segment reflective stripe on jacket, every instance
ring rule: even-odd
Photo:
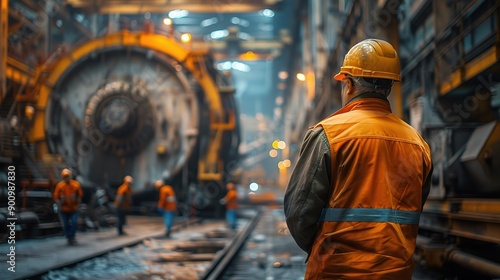
[[[83,195],[80,184],[75,180],[70,180],[68,184],[64,181],[59,182],[56,186],[53,195],[53,199],[60,202],[62,207],[61,211],[68,213],[77,211],[79,206],[79,202]]]
[[[157,206],[165,210],[166,211],[172,211],[176,210],[176,204],[175,193],[171,185],[165,185],[160,188],[159,200],[157,204]]]
[[[432,167],[429,147],[417,132],[410,126],[392,114],[387,100],[376,98],[361,98],[350,103],[334,114],[318,124],[313,130],[322,129],[329,147],[329,154],[322,154],[323,159],[301,153],[301,157],[312,157],[302,162],[303,166],[296,166],[292,175],[285,198],[285,210],[290,231],[309,253],[305,279],[411,279],[412,269],[412,259],[417,235],[419,214],[428,192],[429,177]],[[296,185],[298,176],[309,176],[304,186]],[[314,236],[300,233],[301,229],[305,231],[315,231]],[[319,141],[309,145],[324,147]],[[312,247],[307,246],[307,238],[312,239]],[[323,162],[325,158],[330,158],[330,163]],[[324,176],[324,170],[328,170],[328,176]],[[314,224],[311,217],[316,217]],[[310,169],[309,163],[315,166]],[[328,190],[321,186],[326,185]]]

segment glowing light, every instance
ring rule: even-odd
[[[173,10],[168,13],[168,16],[171,18],[181,18],[185,17],[190,13],[186,10],[180,10],[176,9],[178,10]]]
[[[233,69],[244,72],[248,72],[251,70],[250,66],[244,63],[239,62],[235,61],[231,62],[232,61],[226,61],[217,64],[217,69],[222,71],[224,70],[228,70]]]
[[[278,73],[278,77],[283,80],[286,80],[288,77],[288,72],[286,71],[281,71]]]
[[[302,73],[298,73],[297,72],[296,77],[299,81],[304,81],[306,80],[306,76]]]
[[[279,105],[283,104],[284,100],[282,96],[277,96],[279,97],[276,97],[275,101],[277,105]]]
[[[243,32],[238,32],[238,38],[239,38],[243,40],[248,40],[250,37],[251,36],[247,33]]]
[[[281,161],[278,163],[278,167],[281,171],[282,170],[286,168],[283,163],[283,161]]]
[[[263,9],[265,10],[261,10],[260,12],[263,16],[270,17],[274,17],[275,13],[272,10],[268,9]]]
[[[184,43],[189,43],[191,40],[192,39],[191,34],[187,33],[185,33],[181,35],[181,41]]]
[[[227,61],[223,62],[217,64],[217,69],[222,71],[223,70],[230,70],[231,68],[231,63],[230,61]]]
[[[270,157],[275,158],[278,154],[277,150],[273,149],[269,152]]]
[[[219,20],[215,17],[211,17],[213,18],[209,18],[204,20],[199,24],[203,27],[207,27],[217,23],[218,21]]]
[[[291,161],[288,159],[287,159],[283,161],[283,165],[288,168],[289,167],[291,166]]]
[[[232,17],[231,19],[231,23],[233,24],[240,25],[244,27],[248,27],[250,24],[250,22],[244,19],[237,17]]]
[[[172,25],[172,19],[167,17],[163,19],[163,23],[166,25]]]
[[[228,30],[218,30],[214,31],[210,33],[210,37],[213,39],[220,39],[225,37],[228,36],[229,32]]]
[[[285,149],[286,147],[286,143],[283,141],[279,141],[278,144],[278,148],[281,149]]]
[[[274,149],[278,149],[278,146],[279,140],[277,139],[272,142],[272,146]]]
[[[257,56],[254,52],[250,51],[248,51],[240,55],[240,58],[244,60],[254,60],[258,57]]]
[[[231,67],[236,70],[244,72],[249,72],[251,67],[246,64],[240,62],[234,61],[233,63],[232,61]]]
[[[250,190],[254,192],[258,190],[259,189],[259,185],[257,183],[253,182],[249,185]]]

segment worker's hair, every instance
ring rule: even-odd
[[[368,92],[374,92],[382,95],[386,97],[390,94],[393,81],[386,79],[369,79],[361,77],[349,77],[352,79],[353,83],[356,88],[357,92],[360,94]]]

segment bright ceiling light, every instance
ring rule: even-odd
[[[250,70],[250,66],[247,65],[247,64],[235,61],[231,65],[233,69],[238,70],[244,72],[249,72]]]
[[[207,27],[217,23],[218,21],[219,20],[215,17],[211,17],[213,18],[209,18],[204,20],[199,24],[203,27]]]
[[[169,26],[172,25],[172,19],[167,17],[163,19],[163,22],[164,24]]]
[[[248,40],[250,37],[251,36],[247,33],[243,32],[238,32],[238,38],[239,38],[243,40]]]
[[[270,157],[275,158],[278,154],[277,150],[273,149],[271,151],[270,149],[269,155]]]
[[[186,10],[182,10],[176,9],[178,10],[173,10],[168,13],[168,17],[171,18],[181,18],[185,17],[190,13]]]
[[[191,34],[187,33],[185,33],[181,35],[181,41],[184,43],[188,43],[190,42],[192,38]]]
[[[278,73],[278,77],[282,80],[286,80],[288,77],[288,72],[286,71],[281,71]]]
[[[225,37],[228,36],[229,33],[228,30],[224,29],[225,30],[217,30],[210,33],[210,37],[213,39],[220,39]]]
[[[247,20],[237,17],[232,17],[231,19],[231,23],[234,24],[239,25],[244,27],[248,27],[250,24],[251,23]]]
[[[281,149],[285,149],[286,147],[286,142],[282,141],[279,141],[278,144],[278,148]]]
[[[236,61],[230,62],[232,61],[226,61],[217,64],[217,69],[222,71],[227,70],[233,69],[236,70],[243,72],[249,72],[251,69],[249,65]]]
[[[258,56],[254,52],[250,51],[248,51],[244,53],[239,56],[240,59],[245,60],[256,60]]]
[[[304,81],[306,80],[306,76],[302,73],[298,73],[297,72],[296,77],[299,81]]]
[[[274,17],[275,13],[272,10],[268,9],[263,9],[265,10],[261,10],[260,12],[263,16],[270,17]]]
[[[259,185],[257,183],[253,182],[249,185],[250,190],[253,191],[257,191],[259,189]]]
[[[217,65],[217,69],[222,71],[225,70],[230,70],[231,68],[231,62],[229,61],[224,61],[226,62],[218,63]]]

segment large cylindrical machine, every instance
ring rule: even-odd
[[[219,198],[223,193],[223,186],[236,162],[239,139],[239,129],[233,92],[219,82],[223,77],[214,70],[208,51],[191,51],[173,39],[151,33],[132,33],[126,31],[94,39],[58,56],[41,71],[38,77],[37,102],[33,128],[30,135],[35,145],[37,155],[41,160],[50,155],[49,168],[57,175],[56,171],[65,166],[70,168],[83,185],[119,185],[126,174],[134,178],[134,189],[137,193],[151,189],[152,182],[159,179],[166,179],[174,181],[182,201],[188,199],[188,192],[183,190],[194,184],[198,188],[211,190],[194,193],[207,193],[206,197],[197,199],[205,206]]]

